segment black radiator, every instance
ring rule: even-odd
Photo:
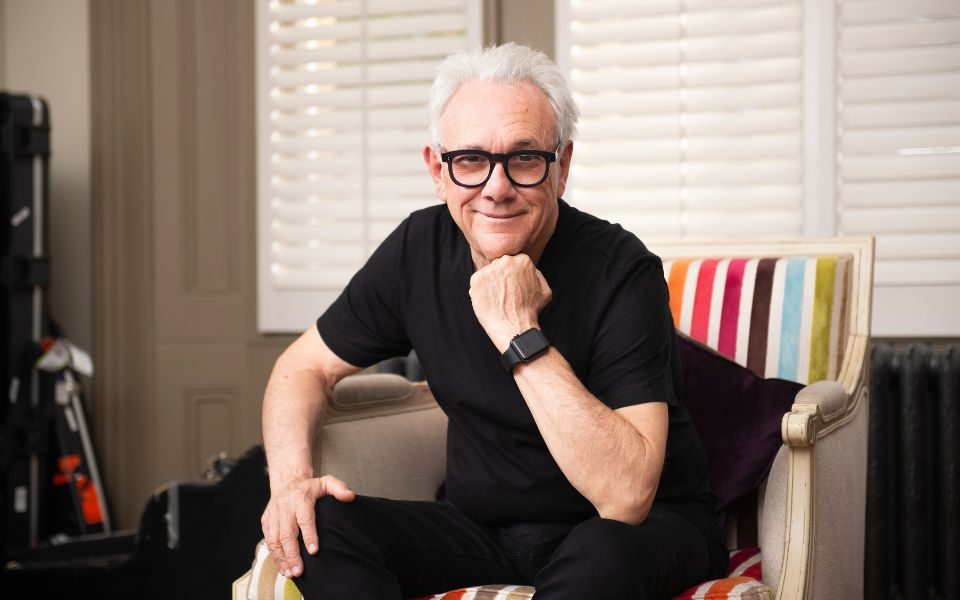
[[[865,597],[869,599],[889,599],[960,600],[960,442],[960,344],[934,350],[927,344],[914,344],[900,349],[880,342],[872,347],[871,358],[868,487],[866,524]]]

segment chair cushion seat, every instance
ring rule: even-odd
[[[761,555],[759,547],[750,547],[736,550],[731,553],[728,568],[728,574],[726,578],[705,582],[689,589],[677,596],[672,600],[772,600],[774,596],[773,590],[767,585],[762,582]]]
[[[705,582],[689,589],[672,600],[773,600],[774,594],[770,587],[762,582],[760,548],[752,547],[731,551],[727,578]],[[247,600],[302,600],[302,596],[292,582],[279,573],[263,541],[257,547],[256,557],[247,587]],[[534,587],[498,584],[467,588],[410,600],[528,600],[534,597]]]

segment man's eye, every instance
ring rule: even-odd
[[[539,160],[537,159],[541,158],[536,155],[528,154],[524,154],[520,155],[516,155],[514,159],[520,162],[529,162]]]
[[[482,162],[486,159],[480,155],[460,155],[456,160],[462,163],[477,163]]]

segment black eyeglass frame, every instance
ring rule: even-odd
[[[541,185],[549,175],[550,163],[556,162],[559,143],[555,152],[540,150],[519,150],[506,153],[492,153],[477,149],[466,149],[443,152],[440,156],[442,162],[447,163],[448,171],[452,181],[460,187],[473,188],[484,186],[492,175],[496,164],[500,162],[503,166],[504,173],[510,182],[517,187],[535,187]],[[474,184],[465,184],[458,181],[453,172],[453,158],[466,155],[475,155],[484,157],[488,160],[490,167],[487,175],[481,182]],[[542,178],[534,183],[520,183],[513,179],[509,171],[508,162],[512,157],[534,155],[545,159],[546,167]]]

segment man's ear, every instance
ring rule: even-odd
[[[559,176],[557,192],[558,197],[563,197],[571,163],[573,151],[573,141],[571,140],[565,146],[560,155],[558,162]]]
[[[434,182],[436,195],[445,203],[444,187],[442,179],[442,170],[443,164],[431,145],[426,145],[423,149],[423,157],[429,172]]]

